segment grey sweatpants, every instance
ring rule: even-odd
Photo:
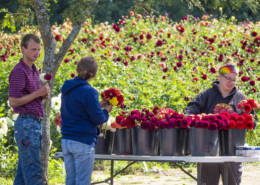
[[[219,185],[220,175],[222,176],[222,180],[223,178],[224,171],[224,167],[223,163],[204,163],[202,164],[201,175],[203,185]],[[242,163],[237,163],[231,162],[229,163],[228,174],[228,185],[240,185],[242,176],[242,171],[243,171],[242,167]]]

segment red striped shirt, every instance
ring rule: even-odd
[[[15,97],[19,98],[32,93],[39,89],[41,86],[39,75],[39,73],[35,65],[33,64],[32,68],[31,68],[24,63],[22,59],[20,59],[20,62],[14,67],[9,76],[9,97]],[[31,114],[39,117],[43,117],[44,116],[42,100],[42,97],[39,97],[29,102],[28,103],[18,107],[14,107],[13,109],[15,113],[26,114]]]

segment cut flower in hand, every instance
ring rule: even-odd
[[[124,99],[122,95],[120,90],[118,89],[111,88],[107,90],[105,90],[105,91],[101,93],[101,96],[102,100],[108,100],[110,103],[111,104],[114,106],[118,106],[123,104],[124,100]]]

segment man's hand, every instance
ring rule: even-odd
[[[99,103],[102,109],[106,108],[106,107],[108,104],[108,100],[104,100],[100,102]]]
[[[41,97],[43,98],[42,101],[49,99],[50,95],[47,94],[47,95]]]
[[[46,84],[45,84],[39,88],[36,92],[39,98],[40,95],[41,96],[50,96],[50,88],[47,82]]]

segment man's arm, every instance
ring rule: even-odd
[[[29,102],[30,102],[36,98],[40,97],[38,96],[43,96],[48,95],[48,97],[50,93],[50,89],[48,84],[45,84],[36,91],[30,94],[26,95],[22,97],[16,98],[18,97],[9,97],[9,101],[10,107],[14,108],[15,107],[21,106],[27,104]]]

